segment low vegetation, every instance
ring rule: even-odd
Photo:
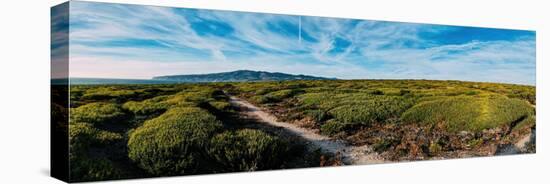
[[[307,151],[305,147],[286,137],[261,127],[247,125],[251,120],[238,116],[238,111],[229,102],[228,94],[240,97],[266,109],[282,121],[317,130],[322,134],[345,140],[355,145],[368,144],[388,160],[437,158],[442,157],[459,157],[458,151],[482,155],[492,146],[508,143],[517,139],[536,126],[535,109],[535,88],[530,86],[503,84],[451,81],[405,80],[313,80],[308,81],[234,82],[199,84],[145,85],[71,85],[69,138],[70,144],[71,178],[75,181],[86,181],[140,177],[262,170],[305,166],[288,162],[311,162],[308,166],[320,165],[320,158],[309,159],[310,155],[320,156],[318,151]],[[65,112],[68,110],[54,106],[55,112]]]
[[[87,181],[155,176],[180,175],[260,170],[282,168],[286,160],[296,158],[296,152],[285,138],[281,138],[259,129],[252,129],[229,124],[231,115],[235,112],[228,100],[228,96],[221,90],[224,85],[180,84],[182,85],[158,85],[158,90],[151,85],[72,86],[76,92],[71,102],[69,131],[71,171],[72,181]],[[157,91],[159,95],[153,95],[152,91]]]
[[[95,152],[97,153],[90,152],[90,150],[103,148],[106,145],[110,145],[122,140],[123,136],[117,133],[102,130],[95,128],[92,124],[86,123],[74,122],[69,125],[69,148],[70,152],[69,157],[71,165],[70,175],[74,178],[78,178],[81,180],[90,180],[110,178],[121,178],[123,172],[121,168],[116,167],[110,157],[111,156],[102,156],[103,152]]]
[[[276,168],[284,162],[283,158],[288,158],[285,154],[287,153],[289,148],[286,142],[276,137],[267,134],[259,130],[243,129],[244,130],[232,131],[228,131],[214,136],[211,140],[211,145],[209,151],[210,156],[218,163],[221,164],[224,171],[250,171]]]
[[[507,97],[498,95],[496,96],[482,97],[462,96],[458,96],[436,100],[422,102],[416,105],[403,114],[402,119],[403,123],[437,124],[441,124],[449,131],[453,132],[464,131],[479,132],[484,130],[519,122],[525,119],[534,117],[534,108],[526,101],[515,99],[511,99]]]
[[[387,160],[421,160],[433,158],[450,158],[470,156],[495,155],[500,145],[507,145],[529,135],[536,128],[535,107],[535,87],[521,85],[452,81],[408,80],[336,80],[332,81],[310,81],[237,83],[231,92],[267,109],[282,121],[293,123],[306,128],[316,129],[322,134],[347,141],[354,145],[372,145],[373,149]],[[529,144],[528,153],[534,152],[534,144]],[[273,94],[292,94],[290,95],[278,95],[275,99]],[[287,93],[290,91],[300,91],[296,93]]]
[[[118,123],[124,120],[125,114],[120,106],[120,105],[114,103],[97,102],[91,103],[75,108],[71,109],[70,113],[71,122],[83,122],[95,124]]]
[[[415,124],[441,124],[450,132],[470,131],[476,132],[505,125],[513,124],[526,119],[533,119],[535,91],[534,87],[518,85],[451,81],[403,80],[361,80],[353,81],[338,80],[334,81],[299,81],[289,82],[243,83],[237,84],[238,88],[235,92],[255,103],[268,107],[279,113],[280,117],[287,121],[299,121],[306,117],[313,120],[322,133],[329,135],[335,135],[339,133],[351,134],[362,127],[368,127],[373,125],[410,123]],[[274,110],[281,107],[285,110]]]
[[[129,158],[138,163],[140,167],[155,175],[176,175],[197,173],[202,168],[206,168],[207,155],[206,151],[209,143],[209,138],[221,128],[221,124],[215,117],[204,110],[194,107],[177,107],[170,110],[156,118],[147,121],[141,126],[131,133],[128,142]]]

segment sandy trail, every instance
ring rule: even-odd
[[[535,130],[531,130],[529,134],[525,135],[524,137],[520,139],[514,144],[517,148],[522,150],[525,149],[526,144],[531,142],[535,142],[536,140],[536,132]],[[532,104],[531,105],[532,107],[536,109],[536,105]]]
[[[243,113],[264,123],[274,126],[283,128],[289,132],[310,142],[309,145],[315,148],[319,148],[323,151],[335,154],[340,154],[345,165],[350,165],[381,163],[384,162],[382,158],[368,146],[351,146],[340,140],[334,140],[326,136],[316,133],[311,130],[299,127],[292,124],[278,121],[276,117],[264,111],[258,107],[246,101],[236,97],[231,96],[229,102],[234,106],[243,109]]]

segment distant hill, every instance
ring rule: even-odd
[[[295,80],[333,80],[337,78],[328,78],[312,76],[304,75],[296,75],[274,72],[257,71],[245,70],[236,70],[238,71],[224,72],[220,73],[200,74],[181,75],[161,76],[153,77],[153,80],[175,81],[180,82],[234,82],[257,81],[272,81]]]

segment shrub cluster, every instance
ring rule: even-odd
[[[279,167],[284,160],[285,154],[289,149],[287,143],[276,137],[267,134],[259,130],[243,129],[244,130],[232,131],[228,131],[214,136],[211,140],[211,145],[209,151],[210,156],[218,163],[222,165],[221,169],[224,171],[249,171],[275,168]]]
[[[123,108],[128,110],[132,112],[137,115],[151,115],[164,112],[165,111],[171,106],[167,103],[163,101],[167,99],[169,97],[165,96],[158,96],[160,97],[156,97],[139,102],[133,101],[129,101],[123,104]]]
[[[301,93],[305,92],[304,90],[300,89],[282,89],[284,90],[280,90],[267,93],[268,94],[264,94],[262,93],[264,92],[256,93],[257,94],[262,94],[264,95],[257,95],[252,97],[251,99],[255,102],[260,104],[271,103],[279,102],[283,100],[294,96]],[[264,90],[259,90],[262,91]]]
[[[227,111],[231,109],[231,104],[229,102],[223,101],[213,101],[208,103],[210,104],[210,105],[216,109],[223,112],[223,111]]]
[[[124,121],[125,114],[119,104],[112,103],[100,102],[94,102],[96,103],[91,103],[81,106],[77,108],[72,108],[70,111],[70,122],[83,122],[95,124],[120,123],[116,121]]]
[[[208,172],[246,171],[253,170],[275,168],[281,165],[283,156],[288,150],[285,142],[261,131],[248,129],[218,133],[221,129],[221,123],[212,115],[202,109],[194,107],[175,107],[156,118],[147,121],[140,127],[131,133],[128,143],[129,157],[141,167],[154,175],[175,175]]]
[[[338,120],[330,119],[321,125],[320,129],[321,133],[325,134],[326,135],[334,135],[344,131],[349,127],[352,125],[348,123],[339,122]]]
[[[115,133],[95,128],[92,124],[75,122],[69,125],[69,158],[71,163],[70,172],[71,178],[77,181],[81,181],[98,180],[118,178],[121,177],[122,170],[114,166],[113,162],[107,158],[103,157],[91,157],[90,150],[94,148],[103,148],[107,145],[112,144],[123,139],[122,135]]]
[[[336,107],[327,112],[337,120],[343,123],[368,125],[374,123],[381,122],[385,122],[390,120],[399,118],[404,111],[409,108],[412,104],[408,100],[398,97],[383,96],[385,97],[376,97],[368,100],[356,102],[352,104],[347,104]]]
[[[71,152],[77,153],[81,153],[91,146],[100,146],[111,143],[118,140],[122,139],[122,136],[119,134],[95,128],[92,124],[76,122],[69,125],[69,138],[70,148]]]
[[[212,115],[206,111],[199,108],[189,107],[177,107],[169,110],[160,116],[156,118],[146,121],[143,125],[131,133],[128,143],[129,157],[142,168],[155,175],[167,175],[190,174],[200,172],[199,168],[206,168],[201,164],[206,164],[204,161],[208,159],[206,153],[210,137],[221,128],[221,123]]]
[[[123,104],[123,108],[128,110],[132,112],[137,115],[144,115],[148,116],[153,115],[157,115],[163,112],[172,107],[178,107],[197,106],[202,103],[218,101],[223,102],[225,96],[223,94],[220,90],[215,90],[210,88],[204,87],[204,89],[191,89],[182,91],[173,95],[169,95],[159,96],[144,100],[139,102],[135,101],[129,101]],[[222,105],[220,102],[216,105]]]
[[[241,171],[280,168],[289,151],[286,145],[286,141],[258,130],[223,130],[223,124],[216,118],[217,113],[230,111],[231,107],[224,92],[207,85],[161,86],[157,89],[150,86],[133,86],[81,86],[75,87],[74,103],[75,107],[70,109],[70,147],[71,175],[74,181],[86,181],[135,177],[133,172],[155,176]],[[295,94],[296,90],[288,90],[271,94],[276,97],[285,98]],[[147,99],[141,92],[149,94],[158,93]],[[123,122],[138,122],[144,122],[137,124],[119,124]],[[120,91],[113,94],[107,91]],[[136,116],[126,115],[130,112]],[[171,90],[171,95],[165,92]],[[103,126],[114,124],[118,126]],[[179,88],[179,92],[172,91]],[[128,167],[127,163],[134,163]]]
[[[87,90],[81,97],[81,99],[86,100],[99,100],[120,99],[126,99],[134,97],[137,95],[136,91],[124,89],[118,89],[106,87],[102,87],[98,88],[95,88],[91,90]]]
[[[390,96],[377,94],[373,94],[371,89],[365,92],[345,92],[337,91],[314,93],[308,93],[299,95],[300,103],[301,108],[305,109],[304,114],[321,123],[321,132],[328,135],[333,135],[350,127],[363,126],[368,126],[374,123],[390,123],[395,122],[400,118],[401,114],[415,103],[415,98],[399,96]]]
[[[376,124],[401,123],[413,123],[433,125],[441,125],[450,132],[469,131],[477,132],[491,128],[508,125],[522,131],[535,126],[535,109],[530,105],[535,103],[535,88],[529,86],[451,81],[407,80],[333,80],[327,81],[288,81],[200,84],[156,85],[125,85],[71,86],[71,99],[69,135],[70,146],[71,176],[82,181],[120,178],[127,177],[126,170],[137,169],[139,174],[156,175],[173,175],[257,170],[286,167],[284,162],[290,157],[289,142],[259,130],[231,128],[224,130],[220,117],[227,115],[231,109],[226,92],[244,96],[259,104],[278,108],[284,106],[282,117],[292,120],[309,117],[316,122],[315,127],[320,127],[321,134],[338,135]],[[376,151],[386,150],[391,146],[399,143],[400,139],[388,141],[379,141],[374,144]],[[437,144],[431,144],[426,148],[431,152],[439,152],[443,149]],[[54,105],[52,116],[61,116],[65,110]],[[129,125],[121,122],[144,122]],[[111,157],[105,155],[117,155],[122,157]],[[116,124],[121,126],[103,126]]]
[[[515,121],[520,121],[534,115],[534,109],[525,101],[517,99],[512,99],[499,95],[493,95],[495,96],[483,97],[463,96],[451,97],[443,99],[423,102],[416,105],[403,114],[402,121],[406,123],[412,123],[431,124],[442,123],[450,132],[465,131],[469,131],[478,132],[489,128],[493,128],[504,125],[510,125]]]

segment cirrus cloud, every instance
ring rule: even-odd
[[[148,78],[158,75],[219,72],[240,69],[251,69],[352,79],[386,78],[441,79],[499,82],[535,85],[535,32],[527,31],[435,25],[346,19],[221,11],[85,2],[70,2],[70,45],[71,77],[130,78]]]

